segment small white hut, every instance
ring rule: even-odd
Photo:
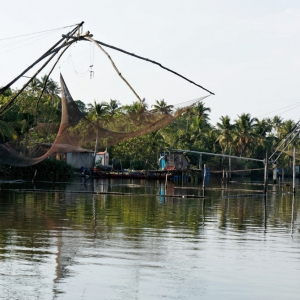
[[[98,166],[96,165],[101,166],[99,165],[108,166],[109,164],[109,153],[106,151],[102,152],[98,152],[96,155],[95,160],[95,165]]]

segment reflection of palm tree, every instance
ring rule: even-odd
[[[153,109],[152,108],[152,112],[158,112],[164,114],[169,114],[173,111],[171,110],[175,107],[172,105],[167,105],[167,104],[164,100],[164,99],[160,100],[156,100],[156,104],[152,105]]]

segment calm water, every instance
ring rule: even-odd
[[[269,186],[270,193],[265,203],[263,196],[253,194],[263,187],[256,184],[233,183],[229,187],[235,191],[207,190],[205,201],[197,196],[202,194],[197,183],[181,184],[170,183],[167,188],[155,181],[126,181],[92,180],[83,185],[81,178],[69,183],[59,183],[36,182],[34,187],[31,183],[17,183],[2,181],[0,193],[0,299],[299,299],[300,289],[300,226],[298,218],[300,206],[300,189],[294,198],[289,192],[291,187]],[[99,192],[129,193],[126,195],[110,194],[104,195]],[[221,188],[221,184],[210,182],[209,187]],[[162,195],[180,195],[180,197],[166,197]]]

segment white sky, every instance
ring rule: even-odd
[[[5,85],[50,47],[69,29],[65,29],[35,42],[27,37],[25,46],[21,43],[6,45],[20,40],[1,40],[10,37],[75,24],[85,20],[84,31],[89,30],[96,39],[159,62],[212,91],[217,95],[205,99],[205,104],[212,109],[211,120],[214,125],[222,115],[229,115],[234,121],[240,113],[250,113],[254,117],[271,117],[277,113],[285,119],[299,120],[300,100],[300,37],[300,1],[252,0],[206,0],[154,0],[150,1],[136,0],[87,0],[83,1],[57,0],[48,1],[26,0],[1,1],[0,18],[0,86]],[[59,81],[59,72],[61,71],[72,95],[75,100],[79,99],[87,103],[112,99],[117,99],[126,104],[136,100],[133,94],[115,72],[106,56],[87,42],[80,42],[67,51],[52,76],[54,80]],[[145,97],[149,106],[157,99],[164,99],[169,104],[176,104],[206,95],[205,91],[154,65],[106,48],[121,72],[141,97]],[[82,77],[74,71],[85,72],[93,62],[94,78],[90,79],[89,73]],[[26,80],[22,79],[14,87],[21,87]],[[94,50],[94,60],[91,60],[91,54]],[[34,71],[29,71],[26,75],[31,76]]]

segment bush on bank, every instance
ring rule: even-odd
[[[66,162],[61,160],[57,160],[52,158],[49,158],[35,165],[27,167],[21,167],[9,166],[1,164],[0,167],[0,171],[3,175],[7,175],[16,176],[23,178],[33,178],[36,171],[36,178],[41,179],[51,179],[49,180],[57,179],[61,179],[70,178],[74,173],[73,167]]]

